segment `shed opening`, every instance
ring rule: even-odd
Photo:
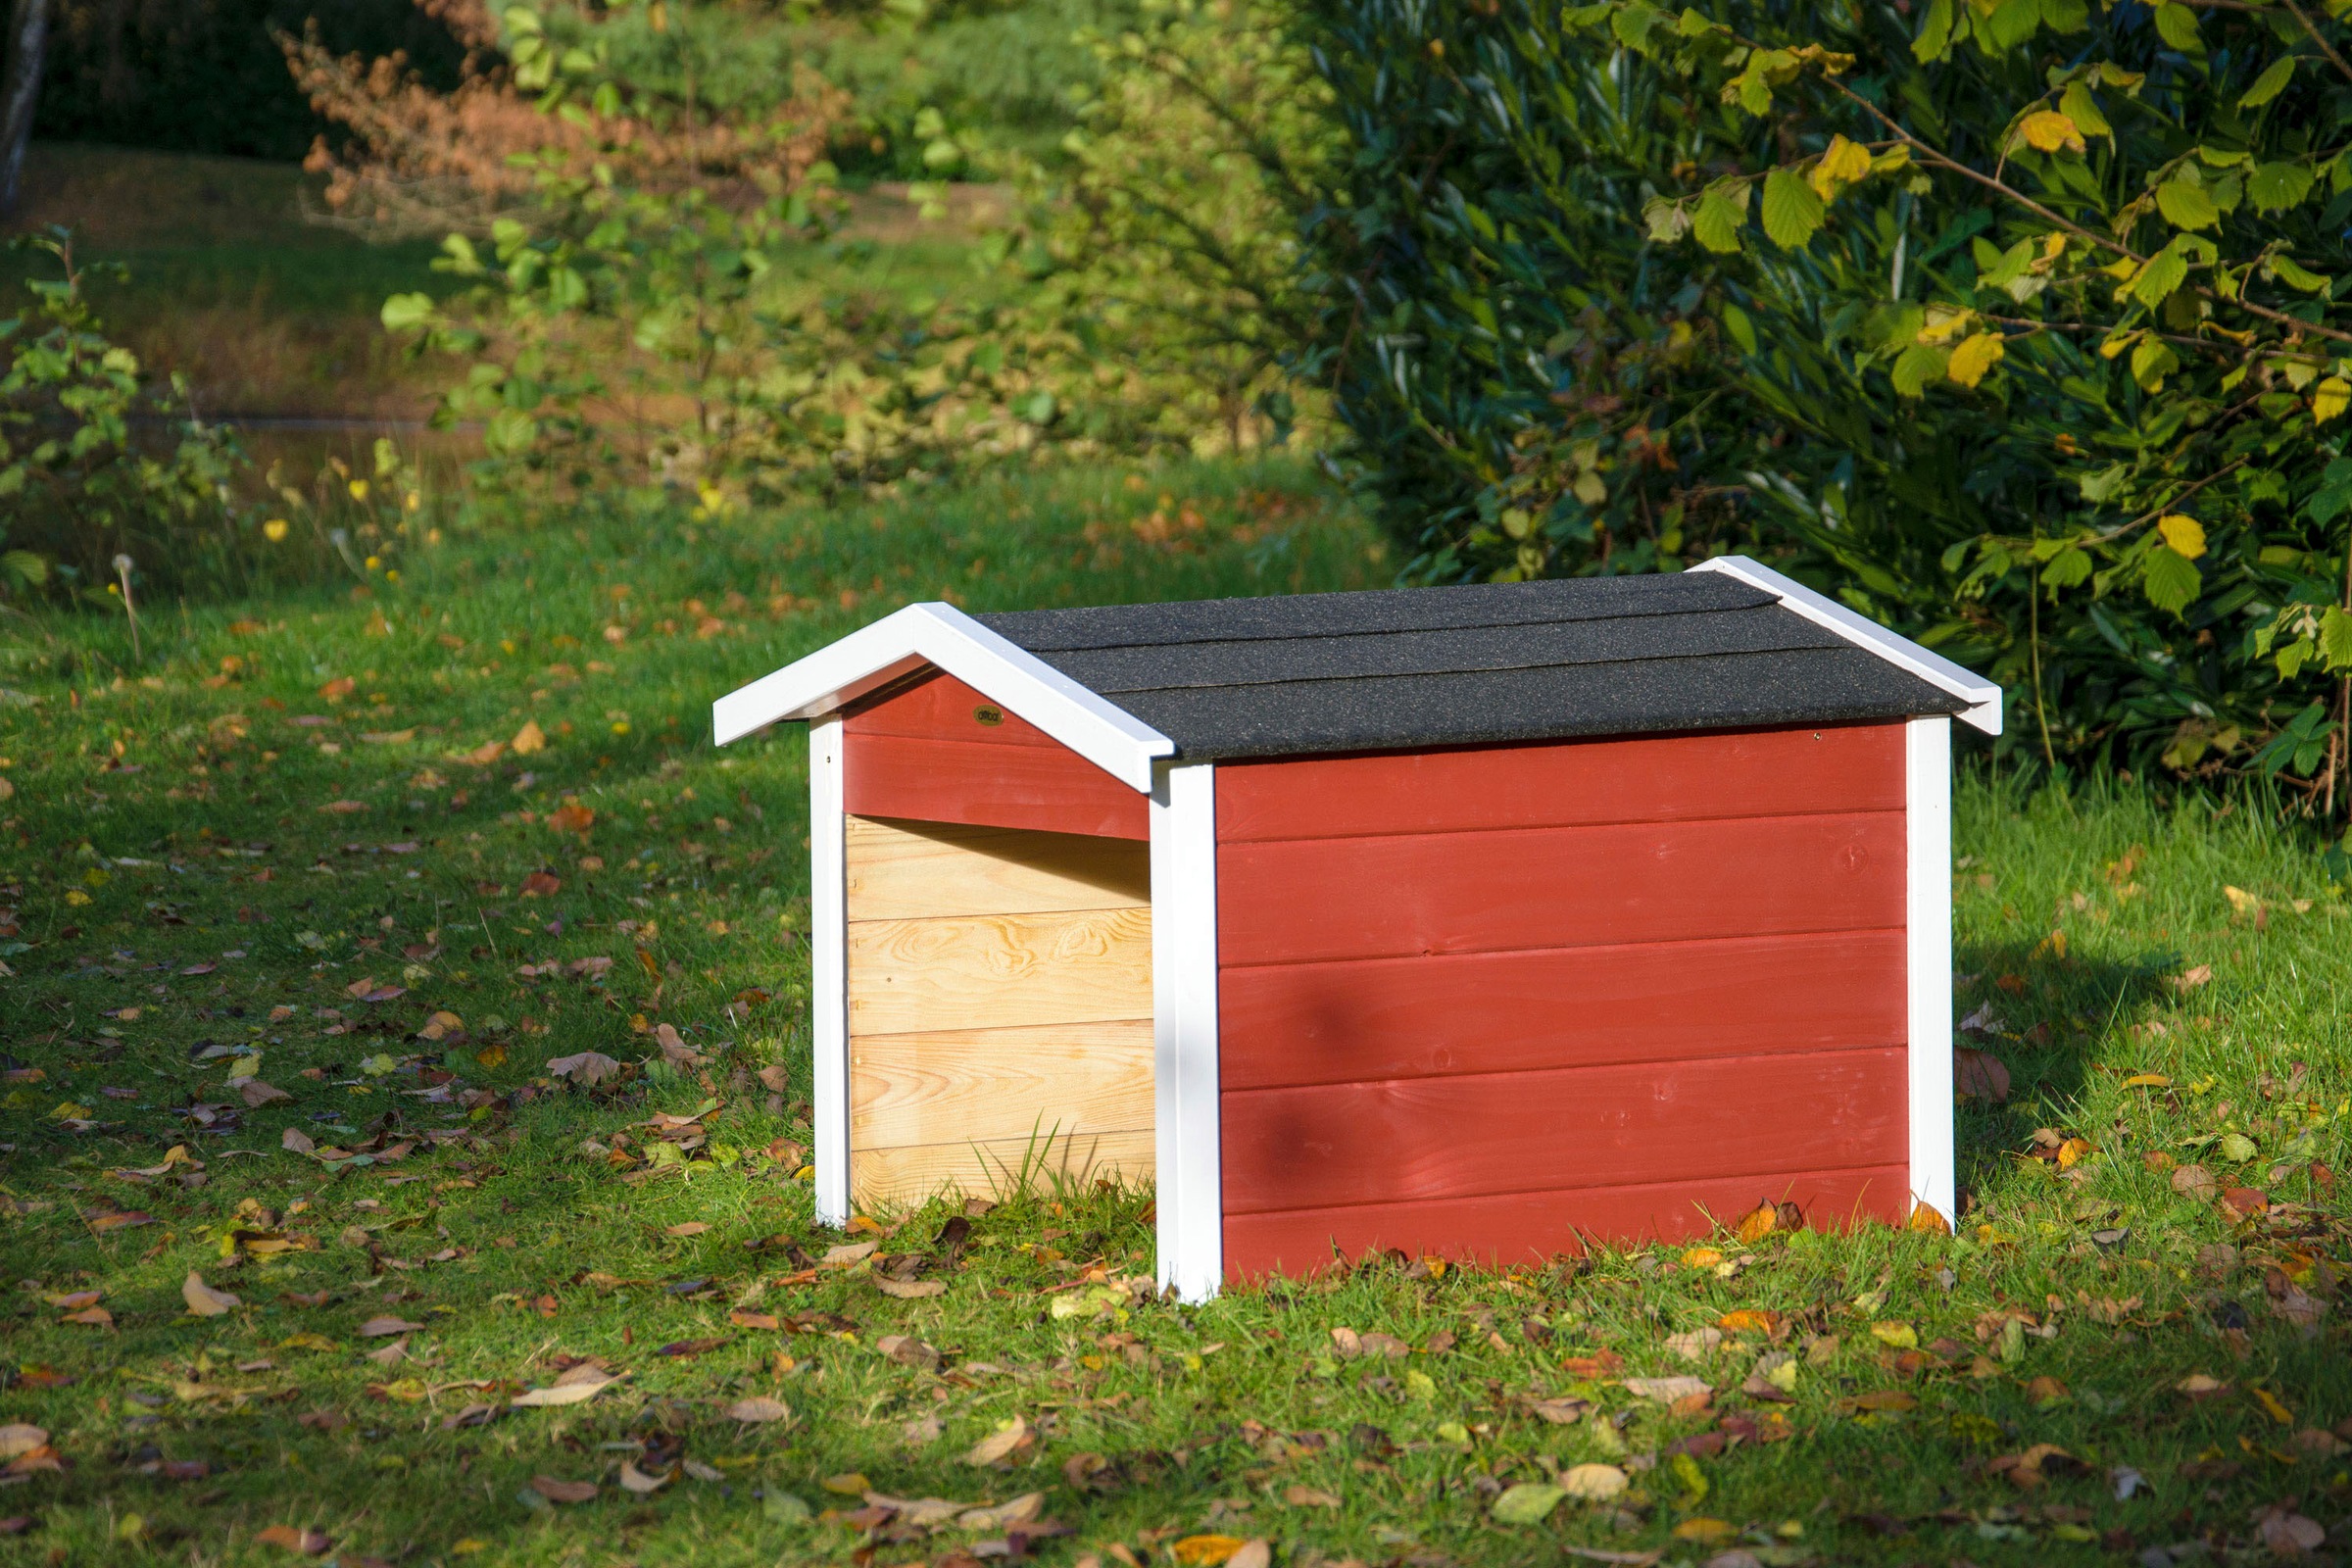
[[[846,963],[850,1071],[850,1197],[858,1207],[918,1203],[946,1187],[982,1197],[1059,1179],[1144,1181],[1152,1177],[1154,1142],[1152,982],[1149,845],[1136,840],[1005,827],[849,814],[845,824]]]

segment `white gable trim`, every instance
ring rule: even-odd
[[[1213,762],[1159,766],[1150,807],[1154,1018],[1155,1171],[1157,1280],[1187,1302],[1202,1302],[1217,1294],[1223,1279],[1215,784]]]
[[[1957,717],[1990,736],[2002,733],[2001,690],[1997,685],[1748,558],[1734,555],[1711,559],[1690,567],[1694,571],[1716,571],[1775,595],[1790,611],[1972,705]]]
[[[1174,755],[1174,742],[949,604],[927,603],[908,606],[714,702],[714,737],[721,746],[779,720],[818,717],[929,663],[963,681],[1141,793],[1152,791],[1153,760]]]

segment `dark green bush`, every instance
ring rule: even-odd
[[[2042,753],[2300,774],[2315,798],[2338,801],[2339,668],[2352,662],[2342,592],[2340,370],[2352,316],[2335,305],[2352,171],[2338,155],[2352,80],[2285,9],[1948,0],[1909,9],[1721,0],[1678,17],[1630,0],[1561,10],[1506,0],[1441,8],[1400,0],[1308,0],[1306,31],[1354,146],[1345,184],[1309,231],[1327,308],[1305,369],[1335,390],[1360,476],[1420,575],[1439,580],[1666,568],[1725,548],[1758,552],[2004,682],[2013,696],[2011,742]],[[2306,12],[2339,57],[2351,30]]]

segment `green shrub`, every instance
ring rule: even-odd
[[[1725,0],[1675,16],[1635,0],[1555,10],[1510,1],[1439,9],[1397,0],[1309,0],[1312,39],[1354,149],[1335,211],[1311,232],[1328,292],[1309,368],[1335,388],[1364,479],[1421,576],[1454,578],[1652,569],[1731,547],[1760,551],[2004,682],[2013,696],[2012,741],[2044,754],[2287,773],[2321,803],[2340,802],[2342,684],[2327,676],[2352,660],[2340,533],[2352,473],[2338,462],[2352,319],[2334,304],[2352,173],[2332,138],[2352,85],[2339,62],[2352,28],[2277,9],[1942,0],[1910,11]]]
[[[136,356],[106,339],[85,299],[70,234],[60,230],[29,237],[28,244],[56,259],[60,276],[27,280],[34,309],[0,322],[0,591],[29,592],[47,586],[100,593],[120,575],[117,559],[126,557],[138,574],[172,584],[218,569],[236,554],[241,517],[229,487],[245,461],[228,432],[197,419],[176,377],[168,398],[146,385]]]

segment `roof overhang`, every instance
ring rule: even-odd
[[[1719,572],[1777,596],[1784,607],[1970,705],[1958,717],[1987,735],[1998,736],[2003,728],[2002,692],[1995,684],[1749,558],[1730,554],[1691,565],[1690,570]]]
[[[1176,743],[949,604],[923,603],[908,606],[714,702],[714,737],[721,746],[777,721],[817,718],[926,665],[936,666],[969,685],[1139,792],[1151,792],[1153,760],[1174,755]]]

